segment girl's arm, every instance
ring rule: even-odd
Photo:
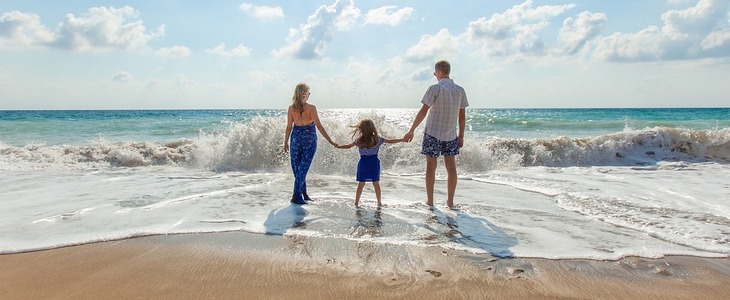
[[[389,143],[387,144],[396,143],[405,142],[405,139],[403,138],[399,138],[401,139],[384,139],[383,143]]]
[[[288,153],[289,149],[289,140],[292,128],[293,121],[294,121],[292,113],[292,106],[290,106],[288,110],[287,117],[287,122],[285,131],[284,150],[285,153]]]
[[[312,109],[312,118],[315,123],[315,125],[324,138],[331,144],[337,148],[337,144],[333,142],[322,125],[318,116],[318,114],[315,106],[310,104],[310,105]]]
[[[336,147],[340,149],[348,149],[353,147],[354,145],[355,147],[355,143],[354,142],[346,145],[337,145]]]

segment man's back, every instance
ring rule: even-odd
[[[465,91],[461,86],[457,85],[450,78],[443,78],[436,84],[430,86],[421,102],[430,107],[425,129],[426,134],[430,135],[442,141],[450,141],[457,138],[457,130],[459,110],[468,106],[468,102]]]

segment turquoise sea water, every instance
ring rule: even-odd
[[[196,137],[200,132],[212,132],[224,129],[232,123],[246,123],[255,118],[285,118],[285,110],[121,110],[96,110],[92,111],[0,111],[0,129],[3,133],[0,142],[18,147],[29,143],[53,145],[62,144],[81,144],[102,138],[112,142],[135,141],[169,142],[180,139]],[[627,109],[468,109],[467,132],[478,136],[492,136],[508,138],[544,138],[562,136],[574,138],[602,135],[621,131],[625,129],[639,129],[655,127],[678,128],[698,130],[715,130],[730,127],[730,108],[631,108]],[[324,109],[323,114],[337,120],[355,122],[346,118],[370,112],[387,116],[385,122],[395,122],[404,126],[417,111],[405,109],[360,110]]]
[[[321,139],[308,179],[308,188],[315,201],[303,207],[289,206],[293,179],[287,154],[282,151],[286,110],[28,111],[0,111],[0,253],[12,253],[155,234],[232,231],[355,240],[362,243],[402,244],[453,249],[500,257],[523,257],[613,259],[629,256],[656,257],[675,254],[727,258],[730,254],[730,121],[730,108],[663,109],[467,109],[465,144],[457,158],[459,182],[455,201],[462,209],[454,212],[444,208],[445,176],[442,165],[437,170],[435,209],[424,206],[424,160],[420,152],[421,124],[412,143],[385,144],[380,152],[384,209],[375,210],[372,190],[366,187],[361,209],[353,207],[357,151],[335,149]],[[383,137],[400,138],[410,126],[417,109],[320,109],[320,119],[331,137],[338,143],[350,143],[350,126],[365,117],[373,119]]]

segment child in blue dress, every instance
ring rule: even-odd
[[[380,146],[384,143],[394,143],[403,142],[403,139],[386,139],[379,136],[377,130],[373,121],[369,119],[362,119],[357,125],[351,127],[355,128],[352,133],[353,142],[346,145],[338,145],[337,148],[344,149],[348,149],[357,146],[360,154],[360,158],[357,168],[357,174],[356,178],[359,183],[356,191],[355,206],[359,206],[359,200],[364,186],[366,182],[372,182],[375,191],[378,207],[381,207],[381,191],[379,183],[380,179],[380,161],[378,157],[378,153]]]

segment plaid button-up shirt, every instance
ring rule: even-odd
[[[421,103],[429,106],[429,112],[426,122],[425,133],[434,137],[441,141],[451,141],[457,138],[458,134],[457,130],[459,110],[469,106],[465,91],[461,86],[455,84],[451,78],[442,78],[438,83],[429,87],[424,96]]]

